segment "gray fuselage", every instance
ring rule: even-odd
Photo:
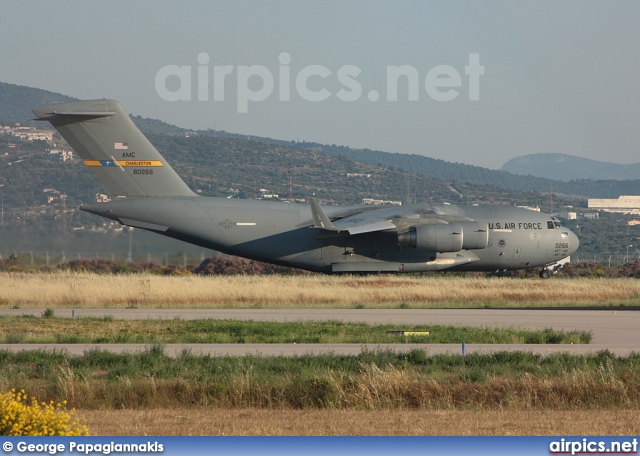
[[[310,205],[194,196],[166,197],[123,198],[110,202],[82,206],[83,210],[121,222],[125,225],[141,228],[225,253],[277,264],[321,272],[415,272],[439,270],[475,271],[492,271],[543,267],[568,257],[578,248],[579,242],[574,233],[547,214],[520,208],[493,206],[466,206],[444,205],[436,207],[437,215],[433,205],[391,206],[385,208],[354,206],[323,206],[325,213],[333,219],[373,210],[380,211],[381,216],[396,223],[428,224],[435,220],[453,223],[462,220],[472,220],[488,224],[488,242],[485,248],[443,252],[398,245],[398,233],[382,231],[352,235],[343,232],[330,234],[314,226]]]

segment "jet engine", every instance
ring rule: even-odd
[[[412,227],[409,231],[398,234],[398,242],[399,246],[409,246],[419,250],[442,252],[455,252],[465,249],[483,249],[487,247],[488,243],[488,224],[474,221],[468,222],[458,222],[447,224],[431,224],[419,225]]]

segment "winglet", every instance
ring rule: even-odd
[[[334,226],[326,214],[322,209],[317,198],[309,198],[309,203],[311,210],[315,228],[318,228],[331,231],[341,231]]]

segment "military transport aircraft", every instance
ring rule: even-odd
[[[316,198],[308,198],[308,204],[204,197],[195,194],[184,182],[140,131],[117,101],[103,99],[63,103],[34,109],[37,119],[50,122],[92,170],[115,198],[109,202],[84,205],[79,209],[117,221],[124,225],[147,230],[221,252],[271,263],[325,273],[415,272],[430,271],[500,271],[518,269],[541,268],[540,277],[549,277],[551,266],[575,252],[579,244],[577,236],[554,217],[535,211],[510,207],[417,204],[405,206],[321,206]]]

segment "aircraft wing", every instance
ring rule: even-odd
[[[333,222],[320,206],[317,199],[313,198],[309,201],[315,228],[321,228],[326,235],[345,233],[352,235],[365,233],[382,232],[396,234],[399,246],[407,246],[419,250],[454,253],[466,250],[487,249],[489,240],[489,230],[487,222],[475,221],[466,217],[460,208],[451,205],[441,206],[430,205],[406,208],[389,206],[372,209],[359,208],[359,213],[333,214],[338,217]],[[466,262],[470,260],[468,256],[460,256]],[[450,267],[455,266],[455,261]]]
[[[351,235],[388,230],[396,230],[396,225],[388,220],[369,220],[357,216],[353,216],[336,221],[334,225],[339,231],[347,231]]]
[[[320,206],[319,201],[315,198],[310,198],[309,202],[312,212],[314,227],[333,232],[346,232],[352,235],[373,232],[388,230],[397,230],[397,225],[390,220],[388,211],[372,210],[358,213],[341,218],[332,222],[324,211]]]

